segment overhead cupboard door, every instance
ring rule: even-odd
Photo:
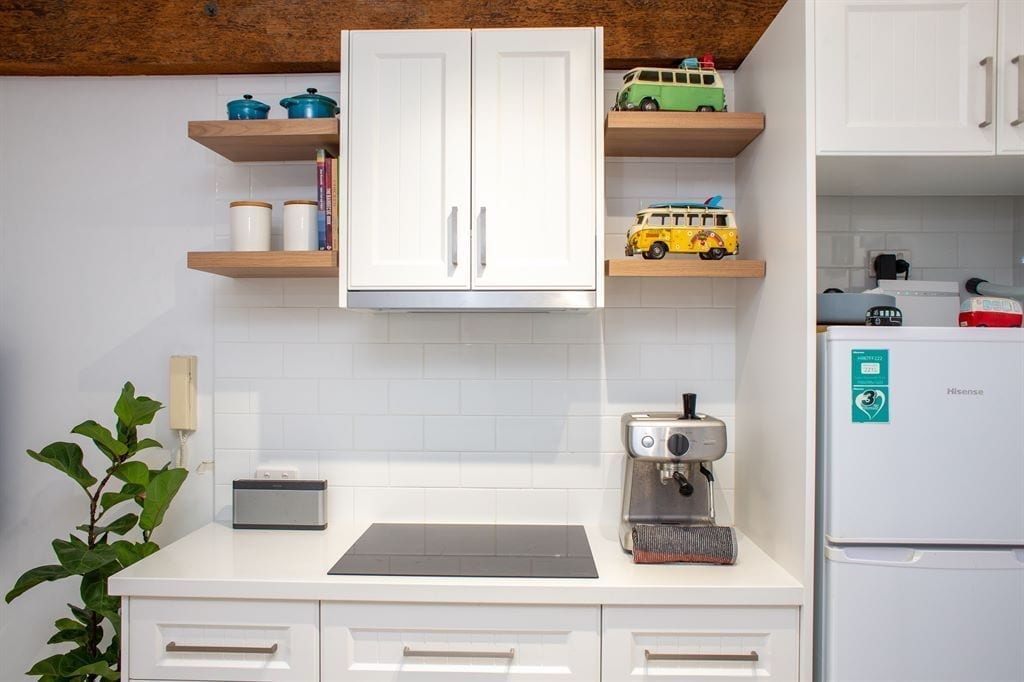
[[[473,285],[474,289],[594,289],[596,282],[596,268],[595,81],[595,30],[577,29],[482,30],[473,31],[473,222],[474,232]]]
[[[349,151],[350,189],[347,198],[350,221],[349,286],[353,289],[400,289],[407,288],[468,289],[470,285],[469,254],[470,232],[470,30],[436,31],[359,31],[350,33],[350,138],[344,142]]]

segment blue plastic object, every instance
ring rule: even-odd
[[[675,208],[679,209],[694,208],[720,208],[720,204],[722,197],[720,194],[709,198],[704,203],[694,202],[675,202],[652,204],[647,208]]]
[[[254,100],[250,94],[245,94],[242,99],[232,101],[227,104],[228,120],[241,120],[266,119],[270,108],[267,104]]]
[[[329,118],[341,113],[336,101],[328,97],[317,94],[316,88],[308,88],[306,94],[285,98],[280,101],[280,105],[288,110],[288,118]]]

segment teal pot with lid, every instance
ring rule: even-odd
[[[328,97],[317,94],[316,88],[308,88],[305,94],[293,96],[281,100],[280,105],[288,110],[288,118],[332,118],[341,112],[336,101]]]
[[[253,99],[252,95],[246,93],[242,99],[234,100],[227,103],[228,120],[243,120],[266,119],[271,106]]]

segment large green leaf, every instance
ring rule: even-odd
[[[32,458],[50,465],[65,473],[78,483],[85,491],[97,481],[82,464],[83,452],[77,444],[64,442],[56,442],[48,445],[38,452],[28,450],[27,452]]]
[[[99,545],[91,549],[72,535],[70,541],[55,539],[52,543],[53,548],[62,566],[71,573],[77,575],[84,575],[100,568],[116,560],[116,555],[112,547],[108,545]]]
[[[96,662],[99,656],[93,656],[83,647],[78,647],[64,654],[59,664],[58,668],[59,674],[63,677],[77,678],[76,671],[80,668]]]
[[[65,655],[63,654],[56,654],[40,661],[34,664],[30,670],[25,673],[28,675],[59,675],[59,670],[60,664]]]
[[[43,582],[61,579],[73,575],[60,565],[46,565],[31,569],[23,574],[16,582],[15,586],[8,592],[5,599],[8,604],[14,599],[29,589]]]
[[[158,544],[151,542],[135,543],[125,540],[117,540],[111,546],[115,552],[119,562],[123,567],[127,567],[147,556],[151,555],[159,549]]]
[[[124,535],[128,532],[133,529],[138,521],[138,516],[133,513],[127,513],[108,524],[96,526],[93,531],[97,537],[106,533],[113,533],[117,535]],[[77,530],[87,533],[89,533],[89,525],[81,525],[76,527]]]
[[[128,453],[128,446],[116,439],[107,428],[92,420],[88,420],[73,428],[71,432],[91,438],[96,446],[113,462]]]
[[[84,603],[87,608],[104,616],[110,612],[116,613],[120,603],[119,599],[108,594],[106,576],[97,574],[90,574],[83,577],[80,589],[80,593]]]
[[[115,406],[114,411],[119,420],[119,426],[126,430],[130,430],[142,425],[151,423],[155,415],[162,407],[161,403],[145,396],[135,397],[135,389],[131,382],[126,382]]]
[[[104,511],[122,502],[133,499],[142,495],[145,491],[145,486],[137,484],[126,483],[119,492],[107,492],[102,494],[100,498],[100,504]],[[148,478],[148,469],[146,474]]]
[[[74,642],[84,646],[87,642],[89,634],[85,627],[75,621],[71,621],[76,626],[59,629],[47,642],[49,644],[54,644],[66,642]]]
[[[67,605],[77,620],[84,624],[88,624],[91,619],[91,612],[87,609],[68,603]]]
[[[152,448],[162,448],[163,446],[161,443],[151,438],[145,438],[138,441],[133,450],[133,452],[137,452],[145,449]]]
[[[126,462],[116,467],[113,472],[114,477],[127,483],[145,486],[150,482],[150,471],[146,464],[140,461]]]
[[[151,531],[162,523],[164,515],[171,502],[183,483],[188,473],[185,468],[171,468],[160,472],[150,480],[147,490],[142,512],[139,523],[140,528]]]
[[[120,674],[110,668],[106,661],[98,661],[80,667],[71,673],[73,675],[98,675],[102,679],[115,681],[120,680]]]

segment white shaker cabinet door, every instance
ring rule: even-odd
[[[815,7],[815,66],[818,154],[991,154],[995,152],[997,66],[996,43],[996,0],[819,0]]]
[[[1001,154],[1024,154],[1024,0],[1002,0],[999,4],[998,37],[999,53],[997,67],[999,75],[998,88],[998,109],[997,152]]]
[[[469,289],[470,135],[470,30],[439,31],[363,31],[351,33],[349,76],[349,139],[344,141],[349,153],[349,289]]]
[[[596,282],[596,250],[595,31],[591,29],[494,30],[473,31],[473,288],[478,289],[594,289]]]

